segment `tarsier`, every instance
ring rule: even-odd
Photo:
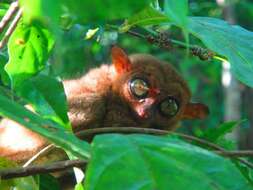
[[[183,119],[187,119],[204,118],[209,113],[207,108],[204,104],[190,102],[191,94],[186,83],[170,64],[157,59],[151,55],[143,54],[136,54],[129,56],[119,47],[115,46],[111,49],[112,61],[112,65],[103,65],[98,68],[92,69],[85,75],[78,79],[64,81],[64,87],[67,97],[69,109],[68,114],[70,120],[74,131],[84,130],[88,128],[109,127],[138,127],[155,128],[169,130],[174,130],[177,126],[177,122]],[[3,119],[0,125],[0,157],[5,157],[17,161],[23,161],[28,159],[47,144],[46,140],[33,132],[18,124],[7,119]]]

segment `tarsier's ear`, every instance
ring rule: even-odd
[[[209,112],[209,110],[207,106],[203,104],[199,103],[188,103],[185,108],[184,112],[183,113],[183,117],[181,118],[186,119],[203,119],[208,116]]]
[[[124,50],[119,47],[115,46],[113,46],[111,50],[111,52],[112,62],[114,66],[117,73],[119,74],[127,72],[131,70],[131,63],[128,56],[124,51]]]

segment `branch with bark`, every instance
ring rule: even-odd
[[[253,169],[253,164],[239,157],[253,157],[253,151],[249,150],[239,151],[230,151],[226,150],[218,145],[208,141],[193,136],[180,133],[172,132],[163,130],[146,128],[126,127],[122,127],[118,128],[114,127],[109,127],[107,128],[103,128],[87,129],[76,133],[77,137],[84,139],[90,139],[96,135],[101,134],[110,133],[133,134],[133,133],[138,134],[163,135],[168,135],[170,134],[175,135],[189,141],[197,143],[200,145],[205,146],[211,149],[216,153],[225,157],[232,158]],[[51,164],[36,166],[28,166],[24,168],[15,168],[0,170],[0,179],[8,179],[12,178],[28,176],[37,174],[48,173],[52,172],[61,171],[69,168],[76,167],[84,168],[88,162],[84,160],[67,160],[65,161],[56,162]],[[39,154],[35,157],[38,158]],[[40,153],[43,154],[43,152]]]

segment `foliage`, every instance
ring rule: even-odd
[[[162,190],[169,189],[196,189],[196,187],[200,189],[252,189],[252,188],[232,163],[225,159],[212,153],[181,141],[172,137],[158,137],[143,135],[132,135],[128,136],[114,135],[101,135],[93,141],[92,157],[87,170],[84,187],[87,189],[103,189],[105,186],[109,189],[121,190],[126,189],[145,189],[149,190],[156,189]],[[233,178],[236,184],[230,183]],[[98,163],[103,163],[99,168]],[[229,178],[224,178],[224,176],[229,176]]]
[[[97,0],[89,1],[79,1],[59,0],[55,1],[43,0],[36,0],[32,1],[20,0],[20,5],[23,9],[23,16],[8,42],[8,52],[4,48],[0,53],[0,72],[2,83],[1,87],[5,89],[11,89],[11,98],[1,90],[0,97],[0,115],[14,120],[45,137],[50,141],[63,149],[74,157],[85,159],[89,161],[88,168],[86,172],[87,178],[83,184],[78,183],[74,189],[104,189],[105,185],[109,189],[237,189],[253,189],[250,176],[244,173],[251,173],[249,168],[243,169],[235,160],[231,160],[218,156],[210,151],[185,142],[174,137],[159,137],[140,135],[100,135],[90,144],[75,137],[70,130],[70,125],[67,115],[67,104],[62,83],[57,77],[69,75],[68,72],[76,73],[75,68],[84,70],[92,66],[89,62],[100,62],[107,53],[108,46],[118,40],[133,51],[138,49],[144,52],[153,52],[163,59],[171,59],[176,65],[189,79],[190,86],[194,92],[208,99],[208,95],[214,96],[220,89],[213,90],[219,79],[220,65],[212,61],[205,63],[190,57],[184,51],[179,51],[169,54],[156,47],[147,46],[144,41],[130,39],[123,34],[136,26],[142,33],[157,34],[161,32],[167,32],[176,39],[180,39],[187,49],[191,47],[191,43],[201,45],[216,53],[215,59],[231,61],[233,74],[243,83],[252,87],[253,61],[252,55],[253,49],[253,33],[239,26],[232,26],[222,20],[216,18],[188,16],[188,1],[164,0],[160,7],[158,0],[148,1],[143,0],[135,1],[118,1],[114,0],[102,1]],[[209,129],[198,135],[212,142],[220,144],[220,140],[237,125],[238,121],[222,124],[219,128]],[[57,187],[55,179],[42,175],[39,182],[42,190],[52,186]],[[211,124],[217,124],[221,117],[220,102],[208,102],[218,114]],[[8,3],[0,3],[0,18],[4,15],[9,5]],[[203,85],[203,81],[210,86],[209,91],[199,92],[199,85]],[[22,106],[29,103],[37,113],[35,114]],[[97,29],[89,38],[84,38],[89,29]],[[33,178],[24,178],[31,182],[28,189],[33,187],[34,183]],[[188,70],[193,70],[196,78],[192,79],[193,74]],[[17,183],[23,183],[22,180],[16,179]],[[4,181],[0,181],[1,185],[6,185]],[[179,61],[178,57],[185,57]],[[95,60],[91,59],[93,53]],[[204,125],[209,126],[208,121]],[[200,81],[199,77],[205,79]]]
[[[0,189],[3,190],[7,190],[15,188],[17,190],[39,190],[38,183],[37,185],[33,177],[26,177],[24,178],[15,179],[5,180],[1,180],[0,178]],[[0,170],[4,168],[12,167],[13,168],[18,167],[17,164],[11,161],[7,160],[3,158],[0,158]]]

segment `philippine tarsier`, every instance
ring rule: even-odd
[[[98,68],[92,69],[86,74],[78,79],[64,81],[64,86],[67,97],[69,109],[68,115],[74,131],[90,128],[105,127],[142,127],[172,130],[176,128],[176,123],[183,119],[187,119],[204,118],[208,113],[207,107],[199,103],[190,103],[191,94],[186,83],[170,64],[157,59],[151,55],[143,54],[137,54],[129,56],[119,47],[114,46],[111,51],[112,65],[103,65]],[[29,158],[48,143],[45,139],[14,122],[4,118],[0,124],[0,157],[5,157],[17,161],[23,161]]]

